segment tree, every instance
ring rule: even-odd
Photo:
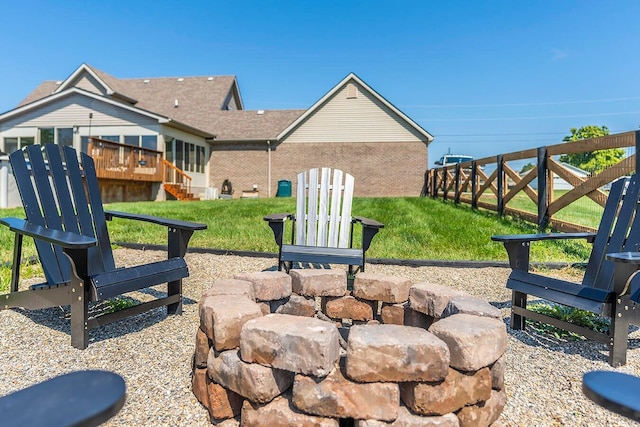
[[[522,168],[519,173],[522,175],[530,170],[535,168],[535,165],[532,163],[526,163]]]
[[[591,152],[565,154],[560,157],[560,162],[565,162],[591,173],[598,173],[608,167],[614,165],[624,158],[626,152],[622,149],[619,148],[615,149],[598,150]],[[571,142],[587,139],[601,137],[609,134],[609,129],[605,126],[588,125],[578,129],[574,128],[570,129],[571,135],[566,136],[562,141]]]

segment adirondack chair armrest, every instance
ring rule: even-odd
[[[98,241],[94,238],[67,231],[54,230],[30,223],[27,220],[11,217],[0,219],[0,223],[8,227],[12,232],[63,247],[69,249],[85,249],[96,245]]]
[[[207,228],[206,224],[183,221],[148,215],[116,211],[105,211],[105,216],[107,220],[111,220],[115,217],[116,218],[130,219],[157,224],[163,226],[184,230],[194,231],[199,230],[203,230]]]
[[[356,222],[360,223],[365,227],[370,227],[379,229],[384,227],[384,224],[368,218],[357,216],[352,218],[354,222]]]
[[[589,242],[593,242],[596,234],[585,232],[577,233],[549,233],[533,234],[511,235],[495,235],[491,237],[491,240],[503,243],[508,255],[510,267],[515,270],[520,270],[529,271],[530,242],[537,241],[565,239],[585,239]]]
[[[288,220],[294,219],[295,215],[291,213],[288,213],[284,212],[286,213],[282,213],[272,214],[268,215],[263,218],[264,220],[269,222],[276,221],[285,222],[283,221],[290,219]]]
[[[272,229],[276,243],[281,249],[283,242],[284,228],[284,224],[286,220],[295,220],[295,214],[284,212],[286,213],[280,213],[267,215],[263,219],[268,222],[269,227]]]
[[[640,269],[640,252],[623,252],[619,253],[608,253],[605,259],[615,263],[614,270],[614,291],[618,296],[626,294],[629,291],[631,283]],[[631,299],[636,302],[640,302],[640,287],[636,286],[636,290],[633,293]]]
[[[352,217],[352,237],[353,235],[353,224],[358,223],[362,224],[362,249],[366,252],[369,248],[373,237],[377,234],[380,229],[384,227],[384,224],[368,218],[362,217]]]

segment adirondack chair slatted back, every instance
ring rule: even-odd
[[[613,290],[613,277],[614,263],[605,261],[606,253],[626,251],[637,251],[640,246],[640,215],[638,211],[639,205],[640,189],[639,174],[634,174],[629,180],[620,179],[613,183],[605,206],[603,216],[594,241],[590,258],[582,281],[583,285],[609,291]]]
[[[115,265],[106,226],[106,222],[97,181],[93,160],[82,152],[82,170],[74,148],[48,144],[44,146],[34,145],[28,146],[25,151],[18,150],[10,155],[13,171],[28,221],[52,229],[69,231],[96,238],[100,244],[88,250],[88,274],[92,275],[115,269]],[[71,265],[61,248],[41,241],[35,242],[45,275],[49,283],[67,283],[71,276]]]
[[[346,248],[350,246],[350,235],[351,213],[354,184],[354,177],[335,168],[332,175],[330,168],[315,169],[299,173],[297,177],[297,201],[295,235],[295,244],[310,246]]]

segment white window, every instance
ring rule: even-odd
[[[4,144],[4,152],[9,154],[28,145],[33,145],[35,141],[35,137],[29,136],[31,137],[7,137],[3,138]]]

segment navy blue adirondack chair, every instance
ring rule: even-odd
[[[2,296],[3,303],[0,309],[15,308],[38,309],[68,305],[71,309],[71,340],[74,347],[84,349],[88,344],[88,331],[99,326],[158,307],[167,306],[168,314],[180,314],[182,310],[182,279],[189,275],[184,257],[189,240],[195,230],[204,230],[207,225],[122,212],[104,211],[93,158],[82,152],[79,163],[76,149],[49,144],[28,146],[24,151],[18,150],[9,156],[27,219],[3,218],[0,222],[10,228],[15,234],[13,266],[10,293]],[[162,261],[126,268],[116,268],[106,221],[116,217],[149,222],[168,228],[168,258]],[[167,282],[166,296],[111,313],[88,318],[88,302],[106,299]],[[39,258],[47,281],[33,286],[26,290],[19,291],[19,269],[24,235],[35,239]]]
[[[0,398],[0,425],[7,427],[39,427],[62,426],[87,427],[98,426],[114,416],[124,405],[126,398],[126,384],[121,376],[113,372],[94,370],[85,370],[63,374],[7,395]]]
[[[507,288],[512,290],[511,329],[524,329],[528,318],[553,325],[607,345],[609,350],[608,361],[613,367],[626,364],[627,343],[630,324],[640,325],[640,309],[630,294],[630,284],[640,263],[640,255],[634,258],[627,253],[640,250],[640,175],[636,174],[630,178],[620,179],[612,184],[597,233],[561,233],[493,236],[492,240],[502,242],[507,250],[512,271],[507,282]],[[592,250],[582,282],[579,284],[529,272],[529,252],[531,242],[551,239],[586,239],[592,243]],[[599,332],[532,311],[526,308],[528,294],[555,303],[589,311],[611,319],[609,333]]]

